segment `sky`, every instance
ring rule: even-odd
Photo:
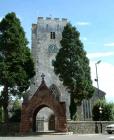
[[[37,17],[42,17],[47,18],[45,17],[58,18],[67,18],[70,23],[77,28],[77,29],[80,33],[80,38],[84,45],[84,48],[90,61],[91,72],[92,82],[93,80],[93,85],[97,87],[97,84],[94,79],[96,78],[96,69],[95,64],[100,60],[102,61],[100,63],[96,65],[97,66],[99,83],[99,88],[105,92],[106,92],[106,100],[109,102],[114,102],[114,0],[44,0],[0,0],[0,21],[7,13],[11,12],[15,12],[17,16],[20,20],[25,32],[26,32],[26,36],[29,42],[29,47],[31,47],[31,28],[32,23],[37,23]]]

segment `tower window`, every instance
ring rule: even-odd
[[[50,32],[50,37],[51,39],[55,39],[55,32]]]

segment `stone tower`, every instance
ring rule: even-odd
[[[46,84],[52,91],[56,99],[60,101],[65,101],[66,103],[66,114],[67,118],[69,118],[69,114],[70,96],[68,92],[67,92],[65,88],[60,81],[56,75],[55,75],[53,66],[52,65],[52,60],[54,60],[56,55],[58,51],[61,46],[60,43],[61,38],[62,40],[62,32],[64,27],[67,23],[67,19],[62,18],[61,21],[59,18],[55,18],[53,19],[49,17],[48,16],[45,20],[43,17],[38,17],[38,19],[37,24],[32,24],[32,54],[35,65],[35,69],[36,73],[35,77],[33,78],[31,82],[30,93],[31,93],[30,97],[33,95],[39,86],[41,82],[41,74],[44,73],[45,77]]]

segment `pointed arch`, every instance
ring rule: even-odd
[[[60,98],[61,96],[59,88],[54,84],[52,84],[49,88],[51,91],[54,97],[57,101],[60,101]]]
[[[51,109],[54,113],[55,117],[55,131],[64,132],[68,131],[67,130],[67,126],[66,123],[67,125],[66,116],[66,111],[65,102],[60,102],[54,98],[54,97],[51,90],[44,84],[46,83],[42,83],[31,99],[32,100],[30,100],[22,105],[21,121],[20,126],[20,132],[24,134],[24,133],[28,133],[33,131],[33,133],[36,129],[35,126],[35,121],[37,113],[39,112],[41,108],[47,107]]]

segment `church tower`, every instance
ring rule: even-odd
[[[52,91],[56,99],[60,101],[64,101],[66,102],[66,106],[67,118],[69,118],[69,111],[70,99],[70,95],[62,84],[62,83],[56,75],[55,76],[53,65],[52,67],[52,62],[55,58],[55,57],[61,46],[60,43],[61,38],[62,40],[62,32],[64,28],[64,27],[67,23],[67,19],[62,18],[62,19],[57,18],[51,19],[53,18],[48,17],[45,19],[42,17],[38,17],[38,19],[37,24],[32,24],[32,54],[35,65],[35,68],[36,74],[32,80],[31,83],[30,91],[31,95],[29,96],[32,96],[35,92],[39,86],[41,82],[41,74],[44,73],[45,77],[46,84]]]

